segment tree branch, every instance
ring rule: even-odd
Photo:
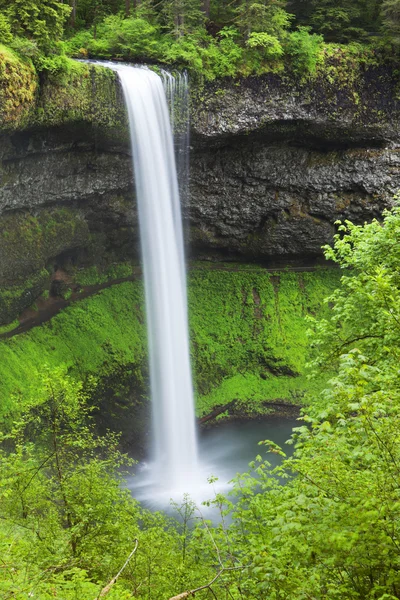
[[[135,539],[135,545],[134,549],[133,549],[122,567],[115,577],[102,589],[96,599],[97,600],[106,596],[112,587],[117,581],[124,570],[129,563],[132,557],[136,551],[138,546],[138,539]]]
[[[220,576],[226,571],[241,570],[245,568],[244,566],[238,566],[236,567],[224,567],[219,571],[210,582],[204,585],[194,589],[186,591],[176,596],[170,598],[169,600],[183,600],[190,597],[195,595],[198,592],[205,589],[210,589],[212,592],[211,587]]]

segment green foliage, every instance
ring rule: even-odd
[[[358,226],[345,222],[336,238],[334,249],[326,248],[327,257],[337,261],[345,271],[341,286],[331,297],[331,316],[318,322],[316,339],[317,367],[321,362],[336,365],[336,374],[321,395],[312,398],[304,416],[305,424],[296,429],[293,440],[296,444],[294,455],[275,470],[259,456],[251,466],[254,471],[237,477],[235,487],[236,505],[218,499],[232,520],[225,539],[219,541],[222,554],[230,548],[237,563],[246,561],[247,567],[240,586],[241,598],[303,599],[386,600],[397,598],[400,592],[400,554],[398,546],[400,515],[398,468],[400,457],[400,389],[398,373],[398,358],[400,349],[399,278],[400,254],[398,243],[400,228],[400,208],[385,213],[384,221]],[[274,454],[283,452],[274,444],[265,440],[264,445]]]
[[[0,386],[1,410],[3,417],[19,403],[21,409],[26,402],[42,402],[45,392],[40,383],[43,365],[47,364],[51,368],[64,364],[77,379],[85,380],[89,374],[107,375],[114,369],[123,366],[133,369],[138,382],[142,381],[142,369],[145,363],[145,335],[142,310],[142,291],[140,283],[124,283],[113,289],[104,290],[92,298],[80,301],[53,318],[49,323],[33,329],[28,333],[1,342],[2,372]],[[138,305],[137,311],[133,313],[131,308]]]
[[[237,9],[237,25],[247,38],[253,32],[263,32],[280,39],[284,35],[290,25],[292,18],[284,9],[285,3],[281,1],[268,0],[264,3],[252,2],[246,2],[240,3]]]
[[[308,343],[306,334],[307,324],[305,319],[307,315],[328,314],[329,310],[323,299],[337,286],[339,274],[336,270],[296,273],[279,272],[273,277],[261,270],[232,272],[217,270],[200,269],[190,273],[188,295],[195,380],[199,395],[198,412],[205,413],[217,404],[222,404],[234,398],[239,399],[244,412],[262,411],[262,401],[275,398],[298,400],[297,394],[306,388],[306,380],[295,376],[304,373]]]
[[[215,407],[224,405],[235,400],[234,410],[243,417],[253,418],[269,412],[275,412],[279,407],[279,403],[291,403],[298,406],[304,403],[305,394],[312,394],[322,391],[323,387],[326,382],[327,376],[310,382],[306,375],[293,376],[289,375],[269,375],[264,379],[259,373],[248,370],[223,379],[221,383],[199,398],[197,411],[200,415],[210,413]],[[278,406],[273,407],[276,402]]]
[[[177,508],[178,522],[144,510],[129,496],[120,479],[125,458],[119,453],[114,435],[99,439],[91,430],[89,401],[80,384],[63,369],[42,370],[41,383],[35,385],[42,397],[31,400],[9,434],[3,435],[0,456],[0,544],[4,566],[0,571],[0,589],[4,597],[30,597],[92,600],[120,568],[138,538],[139,542],[133,562],[110,592],[109,598],[167,598],[201,586],[215,598],[295,600],[393,600],[400,595],[400,554],[398,545],[400,517],[398,474],[400,459],[400,382],[397,369],[400,350],[400,208],[385,212],[383,224],[377,221],[361,226],[341,223],[334,248],[326,248],[326,255],[342,268],[341,286],[326,301],[324,319],[314,322],[315,370],[328,366],[336,371],[323,392],[311,398],[304,416],[305,423],[294,430],[295,454],[274,470],[260,455],[251,465],[251,472],[235,478],[232,500],[219,494],[205,503],[218,509],[221,523],[213,525],[204,520],[187,497]],[[328,272],[268,276],[262,269],[240,273],[194,271],[190,299],[196,343],[212,376],[217,358],[226,369],[243,356],[248,337],[253,340],[247,359],[261,366],[273,347],[277,357],[292,356],[292,368],[303,363],[295,341],[300,332],[300,316],[317,311],[321,298],[321,283]],[[80,337],[88,316],[94,317],[86,305],[77,324]],[[285,459],[283,451],[267,439],[262,443],[268,451]],[[238,387],[252,379],[235,366]],[[107,306],[115,319],[121,306]],[[226,348],[226,356],[218,352],[219,343]],[[274,369],[284,367],[278,357]],[[205,293],[196,294],[196,283]]]
[[[399,0],[383,0],[382,6],[383,20],[382,19],[383,30],[386,36],[387,36],[397,43],[400,43],[400,4]]]
[[[0,544],[3,566],[0,572],[0,589],[2,597],[22,600],[34,596],[47,600],[57,597],[63,600],[92,600],[102,594],[114,600],[169,598],[178,592],[200,586],[214,578],[216,565],[229,569],[232,555],[222,548],[225,538],[223,529],[214,531],[187,496],[182,503],[174,503],[177,519],[173,520],[141,508],[124,485],[123,474],[130,461],[117,448],[117,437],[111,434],[101,437],[95,435],[91,427],[90,408],[81,387],[61,370],[57,369],[43,373],[42,387],[47,392],[41,406],[28,406],[9,434],[1,436],[0,459]],[[117,584],[106,587],[119,571],[129,555],[133,558],[122,572]]]
[[[123,573],[117,584],[112,587],[107,597],[120,600],[132,598],[148,598],[149,587],[157,597],[169,597],[180,586],[193,587],[196,579],[212,575],[212,566],[198,564],[198,553],[192,543],[193,534],[187,527],[193,517],[190,502],[184,508],[176,507],[183,521],[181,525],[158,514],[143,510],[132,497],[122,478],[131,461],[117,449],[118,437],[112,434],[97,437],[92,430],[89,405],[81,386],[59,369],[43,373],[41,386],[46,392],[41,406],[29,405],[9,434],[1,436],[0,461],[0,544],[3,567],[0,571],[0,590],[2,597],[24,599],[33,596],[46,600],[52,598],[93,600],[119,571],[130,553],[136,548],[132,564]],[[208,542],[208,552],[213,552]]]
[[[83,286],[87,286],[101,284],[111,280],[122,279],[132,276],[133,272],[133,268],[131,263],[118,263],[110,266],[105,269],[101,269],[96,266],[94,266],[77,271],[74,277],[75,282]]]
[[[161,12],[161,22],[168,32],[172,34],[177,41],[183,36],[193,33],[204,23],[205,17],[204,13],[201,9],[201,5],[200,0],[163,0]]]
[[[192,70],[204,75],[209,79],[213,79],[216,77],[235,76],[239,65],[241,64],[243,55],[243,50],[235,41],[235,30],[222,30],[219,36],[215,39],[200,31],[194,33],[180,38],[170,43],[168,41],[163,47],[163,59],[167,61],[189,66]]]
[[[110,56],[130,58],[153,58],[157,56],[158,33],[158,29],[147,21],[140,18],[134,18],[124,19],[116,14],[105,18],[103,22],[98,25],[96,39],[92,39],[88,46],[88,51],[92,54],[106,57]]]
[[[88,28],[99,23],[105,17],[111,14],[118,14],[125,8],[125,4],[123,0],[79,0],[75,5],[75,15],[71,15],[69,25],[69,29],[77,29]]]
[[[49,78],[56,76],[58,81],[62,81],[64,77],[68,75],[76,66],[70,58],[63,54],[46,56],[46,55],[41,54],[36,57],[35,61],[35,66],[38,72],[44,71],[51,77]]]
[[[202,75],[211,80],[217,77],[258,75],[271,72],[280,73],[287,67],[298,76],[305,77],[316,72],[324,41],[323,34],[328,41],[343,42],[362,41],[366,49],[371,31],[375,34],[379,28],[380,10],[380,0],[343,0],[338,4],[330,0],[314,3],[305,21],[293,23],[295,17],[287,12],[285,2],[272,0],[260,3],[243,0],[237,3],[221,6],[211,5],[211,12],[217,11],[222,21],[209,24],[208,31],[204,26],[205,13],[197,0],[165,0],[157,5],[148,0],[138,5],[129,17],[123,17],[121,12],[115,12],[98,14],[89,30],[79,31],[64,44],[67,53],[73,56],[86,57],[137,59],[144,60],[149,59],[188,68],[194,73]],[[293,25],[297,25],[296,31],[289,31]],[[390,33],[393,39],[394,31],[389,27]],[[318,33],[310,34],[311,27]],[[397,17],[393,11],[393,24]]]
[[[152,60],[184,67],[208,78],[282,72],[287,64],[298,75],[314,74],[322,40],[320,36],[306,34],[310,27],[328,41],[346,43],[356,40],[367,44],[371,35],[377,37],[383,17],[384,25],[383,29],[388,40],[396,41],[398,34],[398,0],[319,0],[315,0],[307,7],[296,1],[289,4],[282,0],[248,1],[202,0],[144,0],[134,4],[129,0],[71,0],[72,7],[58,0],[0,0],[0,41],[11,45],[21,56],[34,59],[38,69],[55,74],[64,74],[70,67],[63,56],[64,50],[69,56],[137,60]],[[60,43],[65,29],[67,40]],[[296,15],[288,13],[289,7]]]
[[[6,16],[10,23],[14,34],[34,39],[37,43],[39,47],[45,50],[49,50],[55,42],[62,37],[64,24],[71,10],[69,6],[57,0],[0,0],[0,8]]]
[[[323,43],[323,36],[309,33],[309,29],[305,27],[299,27],[298,30],[290,33],[286,41],[285,48],[286,53],[291,57],[291,65],[294,72],[300,74],[311,74],[315,73],[321,50]]]
[[[130,59],[141,58],[158,58],[160,52],[158,34],[158,28],[142,18],[133,17],[126,19],[119,15],[109,15],[96,28],[96,36],[94,30],[90,31],[80,32],[65,44],[66,51],[75,55],[81,54],[103,58],[113,57]]]
[[[0,43],[5,44],[7,44],[11,42],[13,37],[11,31],[11,26],[9,21],[4,13],[0,13]]]
[[[243,61],[244,53],[243,49],[239,46],[236,39],[237,37],[235,29],[225,28],[219,32],[218,38],[207,46],[203,53],[203,63],[205,66],[205,71],[208,75],[209,80],[215,77],[234,77]]]
[[[244,413],[264,412],[263,401],[283,398],[298,402],[303,391],[309,387],[305,377],[293,377],[299,373],[304,374],[307,346],[305,315],[326,312],[321,306],[323,299],[337,285],[337,271],[320,271],[300,274],[282,273],[272,278],[262,270],[234,272],[203,270],[193,270],[189,278],[189,300],[193,361],[198,397],[198,413],[203,414],[219,404],[238,397]],[[39,404],[44,393],[39,384],[43,363],[52,368],[64,364],[76,379],[85,380],[90,373],[105,377],[121,369],[127,370],[139,386],[146,370],[146,338],[143,310],[143,290],[139,280],[116,285],[89,298],[74,303],[47,323],[26,333],[0,342],[2,359],[0,367],[1,418],[34,397]],[[119,265],[102,272],[93,269],[77,274],[80,285],[91,285],[132,275],[130,265]]]
[[[326,248],[326,256],[350,272],[342,276],[342,285],[328,300],[335,306],[329,320],[316,323],[314,344],[316,353],[315,364],[323,367],[327,362],[331,365],[342,355],[356,348],[379,368],[383,365],[387,368],[396,368],[396,359],[393,353],[398,340],[398,310],[400,294],[397,267],[400,257],[396,242],[400,231],[400,209],[396,208],[389,212],[385,212],[384,226],[376,220],[364,226],[356,226],[347,221],[339,226],[334,249]],[[354,319],[354,309],[355,305],[360,318]]]
[[[2,333],[5,333],[9,323],[15,322],[15,315],[21,314],[24,309],[31,305],[40,296],[41,290],[49,284],[49,272],[45,269],[41,269],[36,272],[30,277],[26,279],[23,285],[18,285],[5,288],[0,291],[0,316],[1,322],[6,324],[2,329]]]
[[[24,60],[29,59],[35,59],[41,55],[37,42],[31,39],[23,37],[17,36],[13,36],[9,46]]]
[[[0,335],[7,333],[18,327],[19,323],[20,322],[16,319],[10,323],[9,324],[0,326]]]
[[[352,40],[361,40],[365,39],[368,31],[376,32],[379,26],[379,13],[381,0],[313,0],[312,5],[313,9],[310,18],[310,22],[313,28],[319,33],[323,34],[327,41],[344,42],[348,42]]]
[[[276,37],[264,32],[251,32],[245,44],[250,48],[262,48],[264,54],[266,58],[271,59],[276,59],[282,56],[283,52],[283,49],[279,41]]]
[[[37,76],[31,64],[21,61],[14,51],[0,44],[0,121],[4,128],[8,127],[13,128],[24,122],[27,118],[31,109],[37,88]]]

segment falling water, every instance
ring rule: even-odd
[[[153,404],[154,466],[152,478],[159,487],[174,494],[192,491],[197,473],[197,447],[189,350],[185,269],[181,215],[173,141],[166,97],[161,78],[151,70],[123,65],[113,65],[120,78],[129,115],[137,200],[138,205],[146,297],[150,366],[151,391]]]
[[[161,74],[170,111],[171,126],[173,133],[180,197],[183,205],[188,201],[189,183],[189,107],[188,84],[188,76],[186,72],[180,73],[175,75],[163,70]]]

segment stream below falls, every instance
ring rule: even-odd
[[[228,484],[236,474],[245,472],[249,470],[248,464],[258,455],[267,459],[274,467],[281,462],[281,457],[273,453],[267,453],[266,447],[257,445],[259,441],[268,439],[281,446],[287,455],[291,455],[294,447],[285,443],[290,439],[293,428],[301,426],[302,422],[294,418],[270,417],[262,420],[241,422],[225,422],[220,425],[201,431],[199,435],[199,450],[200,464],[198,476],[198,485],[194,493],[189,494],[191,498],[198,506],[202,502],[213,498],[216,492],[227,493],[232,486]],[[134,474],[128,478],[127,484],[133,496],[142,502],[147,508],[161,510],[173,514],[171,503],[171,497],[165,494],[155,493],[157,487],[151,477],[152,470],[146,460],[137,464],[134,470]],[[208,477],[217,477],[218,481],[212,485],[208,481]],[[173,502],[181,503],[183,496],[172,498]]]

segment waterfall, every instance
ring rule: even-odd
[[[198,466],[193,394],[189,353],[185,262],[184,258],[182,224],[173,140],[166,97],[161,78],[149,69],[131,67],[124,65],[112,65],[119,75],[129,116],[137,201],[138,206],[146,299],[151,391],[153,411],[154,463],[152,477],[159,488],[176,493],[190,492],[196,478]],[[168,82],[170,102],[174,103],[172,75]]]
[[[186,72],[180,73],[174,76],[169,72],[162,70],[161,75],[163,82],[168,104],[170,109],[171,123],[174,139],[176,161],[181,202],[185,204],[188,200],[189,184],[189,108],[188,85],[188,77]]]

